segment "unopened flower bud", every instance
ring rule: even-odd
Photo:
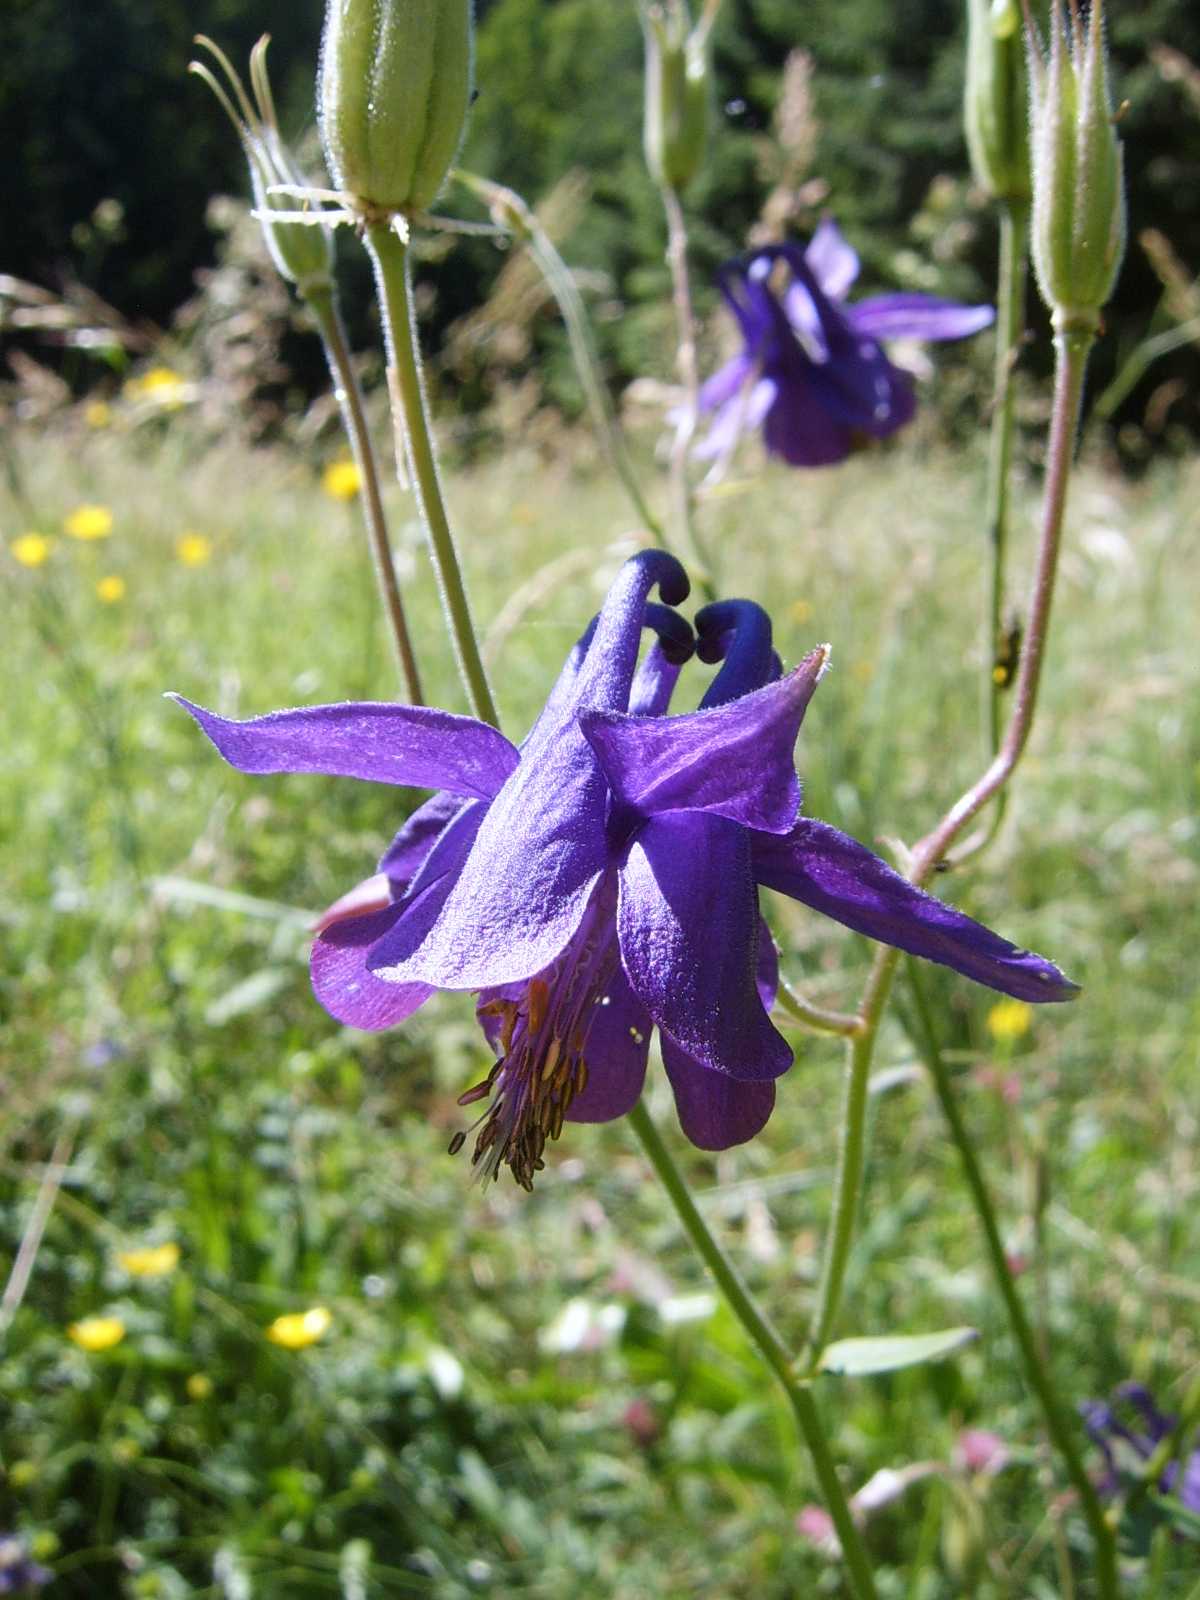
[[[266,66],[267,35],[262,36],[250,54],[250,70],[253,104],[229,59],[211,40],[199,35],[195,41],[209,52],[226,79],[223,85],[204,62],[192,62],[190,68],[210,86],[233,122],[247,158],[255,207],[269,252],[277,271],[304,296],[332,287],[335,257],[330,229],[319,222],[286,221],[306,207],[301,194],[306,184],[301,169],[280,134]],[[286,195],[275,192],[281,185],[290,190]]]
[[[1029,147],[1026,75],[1018,0],[967,0],[968,31],[964,117],[967,141],[975,177],[996,198],[1011,201],[1028,201],[1030,194]]]
[[[1031,28],[1029,43],[1031,93],[1033,205],[1032,252],[1040,290],[1059,327],[1095,328],[1114,284],[1124,252],[1126,228],[1122,154],[1111,107],[1103,29],[1103,2],[1094,0],[1086,25],[1074,10],[1068,19],[1059,0],[1052,1],[1048,50]]]
[[[645,52],[644,148],[647,165],[656,182],[677,191],[687,186],[701,168],[707,143],[711,99],[708,34],[715,7],[709,8],[710,15],[693,30],[685,0],[670,0],[642,7]]]
[[[319,74],[319,118],[324,149],[335,183],[365,208],[408,214],[428,208],[442,185],[461,142],[471,95],[473,28],[470,0],[327,0]]]

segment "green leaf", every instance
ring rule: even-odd
[[[819,1361],[819,1370],[840,1376],[860,1376],[896,1370],[944,1358],[957,1352],[978,1338],[978,1329],[962,1326],[925,1334],[851,1338],[838,1341],[826,1348]]]

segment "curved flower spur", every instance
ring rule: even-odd
[[[1065,1001],[1077,991],[1057,968],[909,884],[863,845],[828,825],[802,817],[792,751],[809,699],[828,662],[824,646],[783,675],[765,612],[749,601],[718,602],[697,615],[698,640],[673,607],[687,597],[689,581],[674,557],[650,550],[623,565],[599,614],[574,648],[540,716],[519,750],[486,723],[426,707],[357,703],[282,711],[238,723],[181,700],[228,762],[245,772],[315,772],[437,790],[400,830],[374,877],[326,912],[312,950],[313,989],[328,1012],[348,1026],[380,1030],[404,1020],[437,989],[478,991],[478,1018],[498,1057],[492,1071],[459,1102],[491,1100],[478,1125],[473,1161],[487,1177],[506,1165],[526,1188],[565,1121],[606,1121],[628,1112],[641,1094],[651,1031],[657,1025],[683,1131],[702,1149],[725,1149],[760,1132],[774,1105],[774,1080],[790,1067],[793,1052],[768,1018],[777,980],[775,949],[758,909],[758,886],[776,889],[855,929],[1027,1001]],[[682,664],[695,648],[701,659],[721,664],[696,712],[665,715]],[[638,668],[643,628],[659,636]],[[665,604],[647,603],[656,583]]]
[[[911,376],[889,360],[879,341],[891,339],[951,340],[973,335],[995,320],[991,306],[968,306],[914,292],[889,293],[850,304],[844,300],[860,269],[859,257],[828,218],[820,224],[806,248],[790,243],[766,247],[725,264],[717,278],[723,295],[738,323],[743,348],[700,388],[699,410],[716,414],[697,455],[725,459],[743,434],[762,425],[765,448],[794,466],[813,467],[839,463],[865,438],[885,439],[912,419],[916,405]]]

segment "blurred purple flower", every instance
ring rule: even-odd
[[[438,790],[399,831],[373,880],[323,917],[310,964],[316,996],[335,1018],[358,1029],[384,1029],[407,1018],[437,989],[479,991],[478,1018],[499,1059],[485,1080],[460,1098],[464,1106],[491,1097],[473,1157],[489,1177],[505,1163],[526,1187],[565,1120],[606,1121],[628,1112],[641,1093],[651,1029],[657,1025],[682,1127],[700,1148],[722,1149],[750,1138],[764,1126],[793,1053],[767,1016],[777,985],[777,953],[757,908],[760,884],[788,895],[860,932],[945,965],[1008,994],[1033,1001],[1068,1000],[1076,991],[1057,969],[912,886],[861,844],[823,823],[802,818],[792,752],[807,704],[828,660],[824,646],[783,676],[764,611],[747,601],[709,605],[696,617],[701,659],[723,663],[695,713],[665,716],[681,663],[694,649],[693,629],[674,610],[690,587],[680,564],[662,552],[644,552],[623,566],[599,614],[572,652],[532,731],[519,751],[492,726],[431,708],[361,703],[282,711],[245,722],[229,721],[182,700],[226,760],[244,772],[317,772]],[[635,666],[645,626],[660,636],[638,671]],[[646,603],[656,583],[668,605]]]
[[[1115,1495],[1141,1474],[1141,1468],[1178,1425],[1178,1418],[1161,1412],[1146,1387],[1131,1381],[1117,1388],[1111,1404],[1088,1400],[1080,1408],[1088,1432],[1103,1454],[1107,1470],[1098,1487],[1103,1495]],[[1163,1494],[1173,1496],[1187,1510],[1200,1517],[1200,1449],[1196,1449],[1182,1462],[1171,1462],[1159,1478],[1158,1487]]]
[[[30,1558],[26,1542],[21,1538],[11,1534],[0,1532],[0,1595],[28,1593],[50,1582],[53,1574]]]
[[[893,293],[847,304],[844,297],[859,273],[859,258],[830,219],[822,221],[805,249],[795,243],[769,246],[725,264],[718,277],[722,293],[739,324],[744,348],[701,387],[699,410],[714,413],[713,425],[697,453],[706,457],[727,457],[743,433],[762,427],[766,449],[794,466],[815,467],[842,462],[864,438],[884,439],[910,420],[916,408],[911,376],[890,362],[878,341],[892,339],[952,340],[975,334],[995,320],[991,306],[965,306],[918,293]],[[779,268],[786,269],[786,286],[772,284]]]

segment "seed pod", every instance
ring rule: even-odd
[[[975,177],[997,199],[1027,202],[1030,196],[1029,133],[1025,60],[1017,0],[967,0],[967,24],[968,28],[964,117],[966,136]]]
[[[1033,204],[1032,251],[1039,288],[1058,325],[1098,326],[1100,310],[1111,294],[1124,252],[1126,227],[1122,153],[1112,115],[1103,27],[1103,0],[1094,0],[1086,26],[1074,12],[1067,18],[1058,0],[1052,0],[1049,48],[1030,30],[1029,61],[1031,95]]]
[[[211,40],[200,34],[195,41],[210,54],[225,79],[223,83],[205,62],[193,61],[189,69],[208,84],[233,122],[247,158],[255,207],[271,258],[281,276],[303,296],[332,287],[335,255],[328,225],[276,219],[306,209],[303,200],[294,194],[282,195],[270,192],[279,185],[293,190],[305,188],[305,177],[280,132],[265,62],[269,36],[262,35],[250,54],[250,75],[253,103],[227,55]]]
[[[320,127],[326,158],[336,185],[367,209],[406,214],[428,208],[442,185],[462,139],[472,88],[473,24],[470,0],[328,0],[322,41],[318,89]]]
[[[707,25],[691,28],[685,0],[670,0],[666,11],[660,3],[644,7],[642,12],[645,52],[644,148],[647,165],[657,183],[678,191],[691,182],[703,163],[708,137],[711,98]]]

